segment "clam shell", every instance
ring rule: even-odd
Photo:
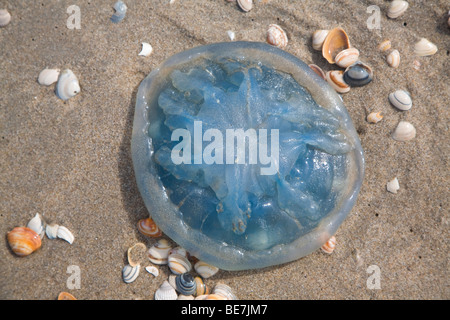
[[[0,9],[0,27],[3,27],[9,24],[10,23],[11,17],[10,13],[5,9]]]
[[[37,213],[32,219],[28,222],[27,227],[34,231],[42,238],[44,236],[45,232],[45,221],[43,220],[41,215]]]
[[[336,240],[335,236],[333,236],[321,247],[322,251],[328,254],[331,254],[334,250],[336,246]]]
[[[237,297],[232,289],[227,285],[223,283],[217,283],[214,287],[212,294],[218,295],[228,300],[238,300]]]
[[[348,48],[338,53],[335,58],[336,64],[341,67],[346,68],[348,67],[357,61],[358,61],[359,55],[359,50],[355,48]]]
[[[416,135],[416,130],[414,126],[410,123],[406,121],[400,121],[393,133],[392,136],[393,139],[399,141],[408,141],[414,139]]]
[[[185,295],[182,294],[178,295],[177,301],[178,300],[193,300],[195,299],[193,295]]]
[[[77,300],[73,295],[67,292],[61,292],[58,296],[57,300]]]
[[[392,68],[396,68],[399,66],[400,62],[400,54],[398,50],[393,50],[388,56],[387,54],[386,60],[389,66],[394,67]]]
[[[134,267],[144,261],[147,255],[147,248],[145,244],[143,243],[137,243],[130,247],[127,251],[127,256],[128,262],[130,266]]]
[[[70,69],[66,69],[60,73],[57,83],[56,88],[56,93],[59,98],[63,100],[67,100],[72,97],[79,93],[81,89],[80,88],[78,80],[74,73]]]
[[[162,284],[156,291],[154,296],[155,300],[177,300],[178,297],[175,289],[171,286],[167,280],[162,283]]]
[[[168,256],[168,265],[172,273],[179,275],[190,271],[192,268],[192,266],[188,259],[184,256],[179,254],[172,254]]]
[[[363,86],[371,82],[373,78],[373,72],[371,67],[359,61],[357,61],[346,69],[344,73],[343,78],[346,84],[350,86],[355,87]]]
[[[385,40],[381,42],[378,46],[378,50],[381,50],[379,51],[384,52],[390,49],[391,47],[391,41],[389,40]]]
[[[407,91],[403,90],[397,90],[389,94],[389,100],[392,105],[398,109],[404,111],[411,109],[412,105],[412,100],[410,95]]]
[[[416,43],[414,47],[414,51],[416,55],[421,56],[427,56],[434,55],[438,50],[437,46],[425,38],[421,38],[421,40]]]
[[[194,280],[196,283],[196,291],[194,294],[195,296],[199,296],[209,294],[210,292],[210,291],[209,287],[208,287],[200,276],[196,276],[194,279]]]
[[[159,276],[159,269],[154,266],[149,266],[145,267],[145,270],[149,273],[156,277]]]
[[[203,278],[206,279],[211,277],[216,274],[219,270],[220,269],[216,267],[207,263],[202,261],[198,261],[194,266],[195,271]]]
[[[382,120],[383,116],[382,117],[381,112],[371,112],[367,117],[367,121],[370,123],[376,123]]]
[[[72,244],[74,240],[74,236],[71,231],[67,228],[63,226],[59,226],[57,230],[57,237],[66,241],[70,244]]]
[[[129,265],[126,265],[122,270],[122,276],[125,283],[130,283],[136,280],[139,274],[140,270],[140,265],[133,266]]]
[[[9,245],[14,253],[19,256],[27,256],[41,247],[41,239],[38,233],[29,228],[25,227],[16,227],[7,234],[7,240]]]
[[[123,1],[117,1],[114,6],[115,12],[111,17],[110,20],[114,23],[118,23],[124,19],[126,14],[127,8],[127,7]]]
[[[143,42],[142,43],[142,48],[139,54],[137,55],[142,56],[148,56],[153,52],[153,48],[152,47],[149,43]]]
[[[45,232],[47,236],[49,239],[53,239],[57,238],[57,233],[59,226],[59,225],[52,223],[54,224],[47,224],[46,227]]]
[[[408,9],[409,5],[407,1],[395,0],[391,2],[391,3],[388,10],[387,15],[389,18],[394,19],[402,15]]]
[[[329,63],[334,64],[336,55],[340,52],[346,49],[350,48],[350,42],[347,34],[342,28],[338,27],[330,30],[323,43],[322,50],[322,55]]]
[[[324,71],[318,66],[314,64],[309,64],[309,67],[317,74],[323,79],[326,80],[326,75]]]
[[[329,32],[329,30],[318,30],[314,32],[312,38],[312,45],[314,50],[321,51],[322,49],[323,44]]]
[[[189,273],[182,273],[184,274],[177,275],[175,279],[176,289],[180,294],[187,295],[192,295],[196,292],[196,288],[197,284],[193,276]]]
[[[160,237],[162,235],[162,231],[159,228],[155,223],[151,217],[139,220],[138,224],[137,225],[138,229],[143,235],[154,238]]]
[[[45,69],[41,71],[38,77],[38,83],[42,85],[48,86],[58,81],[59,76],[60,72],[60,69]]]
[[[148,257],[151,262],[155,264],[161,265],[169,263],[168,262],[168,260],[169,252],[172,248],[169,243],[166,239],[161,239],[151,247],[148,252]]]
[[[253,6],[253,1],[251,0],[237,0],[237,2],[240,8],[245,12],[247,12],[251,10]]]
[[[328,71],[326,74],[326,79],[329,84],[339,93],[346,93],[350,91],[350,86],[345,83],[343,76],[344,72],[340,70],[331,70],[333,71]]]
[[[270,24],[267,33],[267,37],[266,39],[268,43],[272,45],[282,49],[286,47],[288,43],[288,39],[286,34],[284,30],[278,25],[274,24]]]
[[[397,192],[400,188],[399,182],[396,176],[394,179],[388,182],[386,186],[387,190],[388,191],[392,193],[396,194]]]

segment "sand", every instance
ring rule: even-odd
[[[374,81],[365,87],[354,88],[342,97],[357,129],[365,152],[366,168],[365,179],[356,205],[336,233],[337,247],[330,256],[318,251],[291,263],[263,269],[234,272],[221,271],[206,282],[211,286],[218,282],[224,282],[234,289],[241,299],[449,299],[449,137],[448,130],[450,29],[447,24],[448,1],[413,1],[404,15],[394,20],[386,18],[388,1],[377,0],[307,1],[257,1],[250,12],[244,13],[234,4],[224,0],[206,1],[193,0],[127,1],[128,9],[125,19],[119,24],[110,23],[114,1],[46,1],[0,0],[0,8],[7,8],[13,17],[11,23],[0,30],[0,163],[0,234],[0,299],[56,299],[60,291],[68,291],[79,299],[153,299],[154,292],[169,275],[168,267],[161,267],[159,277],[155,278],[143,271],[135,282],[126,285],[122,280],[121,271],[126,262],[126,249],[139,241],[149,246],[154,242],[137,233],[136,223],[148,214],[136,186],[130,151],[131,132],[137,88],[146,75],[171,55],[199,45],[229,40],[226,30],[234,30],[237,40],[264,41],[269,24],[276,23],[286,30],[290,41],[285,50],[308,63],[315,63],[326,71],[333,69],[311,45],[311,34],[318,29],[331,29],[341,25],[349,34],[352,45],[360,50],[362,60],[374,68]],[[15,257],[6,243],[6,233],[16,226],[24,226],[38,212],[48,221],[64,225],[74,232],[75,242],[71,245],[62,240],[44,239],[40,250],[24,258]],[[81,83],[81,93],[65,102],[55,97],[54,86],[44,87],[36,82],[39,72],[46,67],[73,70]],[[400,88],[408,90],[413,98],[413,108],[405,112],[394,109],[387,100],[389,92]],[[401,53],[401,63],[397,70],[388,66],[384,54],[376,50],[377,45],[387,37]],[[417,138],[407,142],[395,142],[390,135],[400,120],[410,121],[417,128]],[[437,45],[439,51],[431,57],[415,57],[412,45],[424,36]],[[81,15],[81,29],[68,29],[66,23],[70,15],[66,11],[71,4],[79,5]],[[372,14],[366,11],[371,4],[380,7],[380,29],[367,29],[367,21]],[[378,124],[369,124],[365,118],[372,111],[381,111],[385,117]],[[399,179],[400,189],[396,195],[386,191],[386,183],[395,177]],[[137,56],[144,41],[154,46],[153,54],[148,57]],[[79,288],[74,288],[73,275],[72,270],[80,270]],[[419,71],[413,68],[414,59],[421,63]],[[379,274],[379,286],[372,280]]]

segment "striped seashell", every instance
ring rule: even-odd
[[[269,44],[277,47],[282,49],[286,47],[288,43],[288,39],[286,34],[284,30],[278,25],[274,24],[270,24],[267,32],[267,36],[266,39]]]
[[[167,280],[165,280],[162,284],[156,291],[154,296],[155,300],[177,300],[178,296],[175,289],[171,286]]]
[[[387,15],[389,18],[394,19],[402,15],[408,9],[409,5],[409,4],[407,1],[395,0],[393,1],[392,1],[388,10]]]
[[[137,266],[126,265],[122,270],[122,277],[125,283],[131,283],[135,281],[139,275],[140,271],[140,265],[135,265]]]
[[[49,86],[54,83],[58,81],[59,76],[60,72],[60,69],[45,69],[41,71],[38,77],[38,83],[42,85]]]
[[[208,287],[200,276],[196,276],[194,279],[194,280],[196,283],[196,291],[194,294],[195,296],[199,296],[209,294],[210,292],[210,291],[209,287]]]
[[[137,225],[138,229],[143,235],[154,238],[160,237],[162,235],[162,231],[159,228],[155,223],[152,218],[149,217],[144,219],[139,220],[138,224]]]
[[[421,56],[427,56],[434,55],[438,50],[437,46],[425,38],[421,38],[421,40],[416,43],[414,47],[414,51],[416,55]]]
[[[414,126],[410,123],[406,121],[400,121],[393,133],[392,138],[397,141],[408,141],[414,139],[416,135],[416,130]]]
[[[323,79],[326,80],[326,76],[324,71],[318,66],[314,64],[309,64],[309,67],[317,74]]]
[[[395,177],[395,178],[387,183],[386,187],[387,191],[392,193],[396,194],[400,188],[399,182],[397,177]]]
[[[312,45],[314,50],[321,51],[322,49],[323,44],[329,32],[329,30],[318,30],[314,32],[312,38]]]
[[[74,240],[74,236],[71,231],[67,228],[63,226],[59,226],[57,230],[57,237],[66,241],[70,244],[72,244]]]
[[[191,263],[189,261],[185,256],[178,254],[173,254],[168,256],[168,265],[172,273],[177,274],[177,275],[185,273],[191,271],[192,267]]]
[[[220,269],[216,267],[207,263],[202,261],[199,261],[195,263],[194,268],[197,273],[203,278],[206,279],[211,277],[216,274],[219,270]]]
[[[130,266],[134,267],[138,265],[145,260],[145,259],[147,255],[147,248],[145,244],[143,243],[137,243],[132,246],[132,247],[128,248],[127,252],[127,256],[128,262]]]
[[[0,9],[0,27],[4,27],[10,23],[11,17],[10,13],[5,9]]]
[[[357,61],[358,61],[359,57],[359,50],[355,48],[349,48],[342,51],[336,55],[335,60],[337,65],[341,67],[346,68],[348,67]]]
[[[251,10],[253,6],[253,1],[251,0],[237,0],[237,2],[240,8],[245,12],[247,12]]]
[[[187,295],[193,295],[196,291],[197,287],[196,289],[197,284],[193,276],[189,273],[182,273],[184,274],[177,275],[175,279],[176,289],[180,294]]]
[[[410,110],[412,106],[412,100],[410,95],[407,91],[403,90],[397,90],[391,93],[390,93],[388,98],[391,104],[398,109],[404,111]]]
[[[378,50],[382,52],[384,52],[390,49],[391,47],[391,41],[389,40],[385,40],[381,42],[378,46]]]
[[[169,243],[166,239],[161,239],[151,247],[148,252],[148,257],[151,262],[155,264],[161,265],[169,263],[168,262],[168,260],[169,252],[172,248]]]
[[[383,116],[382,117],[381,112],[371,112],[367,117],[367,121],[370,123],[376,123],[382,120]]]
[[[340,70],[331,70],[333,71],[328,71],[326,74],[326,79],[329,84],[339,93],[346,93],[350,91],[350,86],[345,83],[343,76],[344,72]]]
[[[393,50],[388,56],[387,54],[386,60],[389,66],[393,67],[394,68],[398,68],[398,67],[400,63],[400,54],[398,50]]]
[[[227,285],[223,283],[217,283],[214,287],[212,294],[215,294],[223,297],[228,300],[238,300],[237,297],[232,289]]]
[[[7,234],[7,240],[10,247],[15,254],[19,256],[26,256],[32,253],[37,250],[41,247],[41,239],[38,233],[29,228],[25,227],[16,227]]]
[[[331,254],[334,250],[336,246],[336,240],[335,236],[333,236],[321,247],[322,251],[328,254]]]
[[[40,238],[41,238],[41,240],[45,233],[45,221],[43,220],[41,215],[37,213],[32,219],[28,222],[27,227],[39,234]]]
[[[346,49],[350,48],[350,42],[347,34],[342,28],[338,27],[330,30],[327,36],[324,41],[322,48],[322,55],[329,63],[334,64],[336,55],[342,51]]]

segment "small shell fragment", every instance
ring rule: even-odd
[[[378,45],[378,50],[382,52],[385,52],[391,48],[391,41],[387,39],[383,41]]]
[[[336,246],[336,240],[335,236],[333,236],[321,247],[322,251],[328,254],[331,254],[334,250]]]
[[[219,270],[220,269],[216,267],[207,263],[202,261],[198,261],[194,266],[194,270],[203,278],[206,279],[211,277],[216,274]]]
[[[122,269],[122,276],[125,283],[129,283],[134,282],[137,278],[139,274],[140,270],[140,265],[133,266],[127,265]]]
[[[58,81],[59,76],[60,72],[60,69],[45,69],[41,71],[38,77],[38,83],[42,85],[49,86],[54,83]]]
[[[37,250],[41,247],[41,239],[38,233],[29,228],[25,227],[16,227],[7,234],[7,240],[10,247],[15,254],[19,256],[26,256],[32,253]]]
[[[400,188],[399,182],[396,176],[394,179],[388,182],[386,186],[387,190],[388,191],[392,193],[396,194],[397,192]]]
[[[145,56],[145,57],[150,55],[153,51],[153,50],[152,46],[148,43],[144,42],[142,42],[142,48],[139,54],[137,55],[141,56]]]
[[[228,36],[231,41],[234,41],[235,39],[235,32],[231,31],[233,30],[228,30],[227,33]]]
[[[391,2],[391,3],[388,10],[387,15],[389,18],[394,19],[402,15],[408,9],[409,5],[410,4],[406,1],[399,0],[395,0]]]
[[[151,217],[139,220],[138,225],[137,224],[138,229],[143,235],[154,238],[160,237],[162,234],[162,232],[153,220]]]
[[[133,267],[137,266],[139,264],[144,261],[147,257],[147,248],[145,244],[143,243],[137,243],[130,247],[127,251],[127,257],[129,265]]]
[[[41,238],[41,240],[45,233],[45,222],[42,218],[42,216],[38,213],[28,222],[27,227],[31,229],[37,233]]]
[[[342,28],[338,27],[330,30],[323,43],[322,50],[322,55],[329,63],[334,64],[336,55],[342,51],[346,49],[350,48],[350,42],[347,34]]]
[[[267,33],[267,37],[266,39],[268,43],[272,45],[282,49],[286,47],[288,43],[288,39],[286,34],[284,30],[278,25],[274,24],[270,24]]]
[[[0,27],[4,27],[10,23],[11,17],[10,13],[5,9],[0,9]]]
[[[367,117],[367,121],[370,123],[376,123],[382,120],[383,116],[382,117],[381,112],[371,112]]]
[[[61,292],[58,296],[57,300],[77,300],[73,295],[67,292]]]
[[[322,49],[323,44],[329,32],[329,30],[318,30],[314,32],[312,38],[312,45],[314,50],[321,51]]]
[[[51,224],[47,224],[46,227],[45,232],[47,236],[49,239],[53,239],[57,238],[57,233],[59,226],[59,225],[53,223]]]
[[[57,237],[66,241],[70,244],[72,244],[74,240],[74,236],[71,231],[67,228],[63,226],[59,226],[57,230]]]
[[[416,130],[414,126],[410,123],[406,121],[400,121],[398,125],[394,131],[392,135],[392,138],[397,141],[408,141],[414,139],[416,135]]]
[[[237,2],[240,8],[245,12],[247,12],[251,10],[253,6],[253,0],[237,0]]]
[[[393,67],[394,68],[398,68],[398,67],[400,63],[400,54],[398,50],[393,50],[388,56],[387,54],[386,60],[389,66]]]
[[[355,48],[348,48],[338,53],[335,58],[336,64],[341,67],[346,68],[348,67],[357,61],[358,61],[359,57],[359,50]]]
[[[437,46],[425,38],[421,38],[421,40],[416,43],[414,47],[414,51],[416,55],[421,56],[427,56],[434,55],[438,50]]]
[[[171,286],[167,280],[165,280],[162,284],[156,291],[154,296],[155,300],[177,300],[178,297],[175,289]]]
[[[59,98],[63,100],[67,100],[72,97],[79,93],[81,89],[80,88],[78,80],[74,73],[70,69],[66,69],[60,73],[57,83],[56,88],[56,93]]]
[[[412,100],[410,95],[407,91],[403,90],[396,90],[396,91],[389,94],[389,100],[392,105],[398,109],[404,111],[411,109],[412,105]]]
[[[111,17],[110,20],[114,23],[118,23],[124,19],[126,14],[127,8],[127,7],[123,1],[117,1],[114,6],[115,12]]]
[[[329,84],[339,93],[346,93],[350,91],[350,86],[345,82],[343,77],[344,73],[343,71],[339,70],[331,70],[333,71],[328,71],[326,74],[326,79]]]
[[[154,266],[148,266],[144,268],[146,269],[145,270],[149,273],[156,277],[160,276],[159,275],[159,269]]]

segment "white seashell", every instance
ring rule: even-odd
[[[407,91],[401,90],[396,90],[396,91],[389,94],[389,100],[392,105],[398,109],[404,111],[411,109],[412,105],[412,100],[410,95]]]
[[[56,93],[59,98],[63,100],[67,100],[72,97],[79,93],[81,89],[80,88],[78,80],[74,73],[70,69],[66,69],[60,73],[56,87]]]
[[[206,279],[211,277],[216,274],[219,270],[220,269],[216,267],[207,263],[202,261],[198,261],[194,266],[195,271],[203,278]]]
[[[188,296],[181,294],[180,294],[177,299],[178,300],[193,300],[195,299],[193,295],[188,295]]]
[[[376,123],[382,120],[383,116],[382,117],[381,112],[371,112],[367,117],[367,121],[370,123]]]
[[[381,50],[379,51],[384,52],[390,49],[391,47],[391,41],[389,40],[385,40],[381,42],[378,46],[378,50]]]
[[[140,53],[137,55],[142,56],[148,56],[152,53],[153,49],[151,45],[149,43],[143,42],[142,45],[142,49]]]
[[[167,280],[162,283],[162,284],[156,291],[154,296],[155,300],[177,300],[178,297],[175,289],[171,286]]]
[[[267,37],[266,39],[268,43],[272,45],[282,49],[286,47],[288,43],[288,39],[286,34],[284,30],[279,26],[275,24],[270,24],[267,33]]]
[[[387,186],[387,191],[391,192],[392,193],[396,194],[397,192],[400,188],[399,182],[396,176],[394,179],[388,182],[386,188]]]
[[[168,262],[168,260],[169,252],[172,248],[169,243],[166,239],[161,239],[151,247],[148,252],[148,257],[151,262],[155,264],[161,265],[169,263]]]
[[[10,23],[11,17],[10,13],[5,9],[0,9],[0,27],[3,27],[9,24]]]
[[[348,67],[357,61],[358,61],[359,56],[359,52],[360,51],[355,48],[349,48],[342,51],[336,55],[335,60],[337,65],[341,67],[346,68]]]
[[[438,50],[437,46],[425,38],[421,38],[421,40],[416,43],[414,47],[414,51],[416,55],[421,56],[427,56],[434,55]]]
[[[122,276],[125,283],[130,283],[134,281],[135,281],[139,274],[140,270],[140,265],[138,265],[133,267],[129,265],[126,265],[122,270]]]
[[[312,43],[313,49],[320,51],[322,50],[322,46],[329,32],[329,30],[318,30],[314,32],[312,38]]]
[[[176,281],[177,275],[173,274],[170,274],[167,281],[168,281],[171,286],[175,289],[177,288]]]
[[[60,72],[60,69],[45,69],[41,71],[38,77],[38,83],[42,85],[48,86],[58,81],[59,76]]]
[[[70,244],[72,244],[74,240],[74,236],[70,230],[63,226],[59,226],[57,230],[57,237],[66,241]]]
[[[59,225],[52,223],[54,224],[47,224],[46,227],[45,231],[47,236],[49,239],[53,239],[57,238],[57,230],[58,232]]]
[[[228,29],[227,34],[231,41],[234,41],[235,37],[235,33],[231,30],[229,30]]]
[[[400,16],[408,9],[409,5],[409,4],[407,1],[395,0],[393,1],[392,1],[388,10],[387,16],[392,19],[394,19]]]
[[[42,217],[39,213],[35,213],[37,214],[28,222],[27,227],[27,228],[31,229],[37,233],[40,237],[42,239],[45,233],[45,222],[42,218]]]
[[[414,126],[410,123],[406,121],[400,121],[393,133],[392,136],[393,139],[399,141],[407,141],[415,138],[416,134],[416,130]]]
[[[156,277],[159,276],[159,269],[154,266],[149,266],[145,267],[145,270],[149,273]]]
[[[172,273],[179,275],[190,271],[192,268],[192,266],[188,259],[184,256],[180,254],[175,253],[168,256],[168,265]]]
[[[350,86],[347,85],[343,79],[343,76],[344,72],[340,70],[331,70],[333,71],[328,71],[326,74],[326,79],[329,84],[339,93],[345,93],[350,91]]]
[[[237,2],[240,8],[245,12],[247,12],[251,10],[253,6],[253,1],[251,0],[237,0]]]
[[[111,17],[110,20],[114,23],[118,23],[124,19],[126,14],[127,8],[127,7],[123,1],[117,1],[114,6],[115,12]]]
[[[217,283],[214,288],[212,292],[212,294],[215,294],[225,298],[228,300],[238,300],[237,297],[232,289],[227,285],[223,283]]]
[[[399,66],[400,62],[400,54],[398,50],[393,50],[388,56],[387,54],[386,60],[389,66],[394,67],[392,68],[396,68]]]

